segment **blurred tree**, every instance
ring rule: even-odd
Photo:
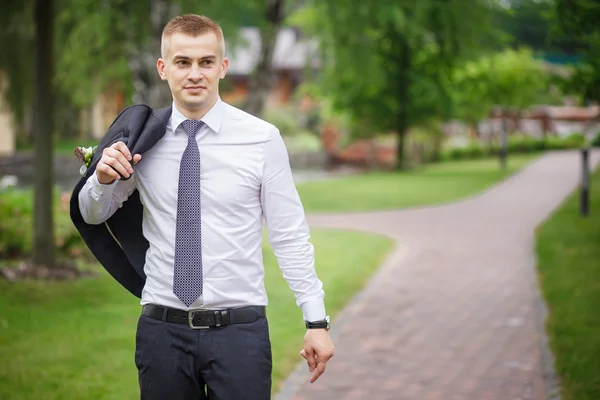
[[[210,0],[200,3],[194,0],[64,0],[66,5],[62,9],[60,20],[63,29],[60,42],[65,43],[60,61],[59,78],[62,87],[70,87],[77,104],[83,106],[91,104],[100,92],[110,86],[124,90],[128,93],[129,103],[145,103],[155,107],[168,106],[172,100],[167,83],[161,81],[156,71],[156,61],[159,56],[162,28],[175,15],[187,13],[200,13],[211,17],[221,24],[230,47],[238,41],[237,35],[240,27],[250,25],[258,27],[261,33],[262,45],[257,69],[251,80],[248,103],[249,110],[259,116],[264,104],[264,88],[270,84],[271,62],[276,36],[284,18],[284,0]],[[82,85],[73,85],[79,81]]]
[[[54,74],[54,31],[55,9],[53,0],[2,2],[0,6],[0,33],[3,39],[0,43],[0,64],[1,78],[8,80],[8,89],[4,94],[10,105],[17,121],[24,122],[33,102],[33,116],[32,120],[34,144],[34,200],[33,263],[37,266],[55,267],[55,250],[53,222],[53,162],[52,137],[54,122],[54,102],[55,96],[53,80]],[[33,46],[34,52],[28,51]]]
[[[33,81],[35,85],[34,114],[34,131],[35,135],[34,162],[35,173],[34,180],[34,219],[33,263],[37,266],[55,267],[55,250],[53,220],[53,159],[52,144],[54,92],[53,85],[54,58],[53,53],[54,9],[53,0],[36,0],[34,8],[35,38],[35,75]]]
[[[477,59],[468,61],[455,69],[451,89],[455,106],[455,116],[469,123],[476,129],[478,122],[485,118],[489,117],[494,107],[498,106],[505,110],[511,110],[516,119],[522,110],[535,104],[547,104],[551,102],[558,102],[559,98],[550,98],[549,89],[552,74],[540,61],[535,59],[531,50],[523,48],[518,50],[509,49],[493,54],[483,56]]]
[[[600,0],[555,0],[554,12],[552,16],[555,24],[555,37],[569,37],[581,43],[577,50],[584,55],[584,64],[576,67],[575,72],[565,86],[567,90],[578,91],[584,103],[593,101],[600,103]]]
[[[0,50],[0,79],[8,80],[8,88],[3,95],[8,102],[14,114],[16,121],[22,123],[26,115],[33,98],[33,82],[31,78],[34,73],[34,53],[30,51],[33,45],[35,31],[33,16],[33,2],[29,0],[18,1],[12,0],[0,2]]]
[[[261,45],[258,62],[250,81],[248,91],[249,95],[245,106],[245,110],[250,113],[257,116],[261,116],[271,85],[273,70],[273,65],[272,61],[277,37],[285,18],[284,0],[263,0],[267,6],[264,12],[265,18],[260,30]]]
[[[169,2],[165,0],[64,0],[58,17],[59,29],[57,41],[60,45],[57,79],[60,86],[68,90],[75,104],[80,107],[90,106],[102,91],[109,89],[123,90],[127,96],[126,104],[143,103],[156,107],[164,107],[169,105],[171,101],[170,91],[166,83],[161,81],[156,71],[156,61],[160,55],[160,42],[162,29],[171,17],[178,14],[184,1]]]
[[[322,88],[332,94],[336,108],[350,111],[354,118],[372,128],[367,134],[393,130],[397,135],[398,168],[403,168],[405,137],[408,129],[436,116],[446,119],[452,114],[452,97],[448,91],[453,69],[458,62],[477,53],[480,49],[489,47],[499,39],[491,19],[498,2],[485,0],[404,0],[400,2],[349,0],[314,0],[311,5],[295,15],[293,20],[320,38],[322,62],[325,67]]]
[[[261,112],[270,81],[271,61],[277,32],[287,14],[285,6],[291,6],[282,0],[210,0],[200,3],[194,0],[55,0],[56,16],[54,45],[56,50],[56,86],[61,105],[60,110],[90,107],[102,92],[108,89],[123,91],[126,96],[126,105],[142,102],[158,107],[169,105],[171,100],[170,92],[166,83],[161,81],[156,71],[156,61],[160,54],[160,40],[163,27],[170,18],[180,13],[201,13],[209,16],[221,24],[230,47],[239,42],[237,36],[240,26],[254,26],[259,28],[264,45],[258,63],[261,67],[251,77],[251,86],[261,88],[249,92],[248,106],[257,114]],[[32,0],[4,2],[0,3],[0,35],[5,39],[0,44],[0,70],[4,72],[10,84],[5,94],[19,122],[26,123],[33,96],[33,87],[31,77],[33,73],[32,55],[26,49],[34,45],[33,38]],[[73,119],[72,112],[60,114],[60,126],[67,126],[68,119]]]
[[[555,0],[505,0],[505,7],[500,7],[495,10],[499,28],[510,36],[509,42],[515,49],[525,46],[552,58],[561,57],[568,60],[573,57],[566,57],[577,52],[577,41],[567,36],[559,37],[551,35],[552,27],[552,15],[555,5]]]

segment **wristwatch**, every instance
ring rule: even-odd
[[[330,327],[330,317],[326,316],[324,320],[312,321],[305,321],[306,328],[309,329],[325,329],[329,331]]]

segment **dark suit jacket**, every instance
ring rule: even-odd
[[[151,148],[164,136],[172,107],[154,110],[145,105],[134,105],[123,110],[111,125],[99,144],[85,175],[75,186],[70,201],[70,217],[88,247],[101,264],[119,283],[136,296],[140,298],[146,277],[144,271],[145,257],[149,244],[142,232],[142,221],[143,209],[137,189],[129,198],[105,223],[98,225],[87,224],[83,219],[79,209],[78,196],[81,189],[87,180],[95,171],[96,166],[102,155],[103,150],[118,141],[123,141],[128,147],[132,155],[143,154]]]

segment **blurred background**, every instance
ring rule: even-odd
[[[538,139],[547,138],[545,145],[556,147],[578,146],[587,138],[591,143],[598,132],[599,65],[596,16],[589,11],[594,1],[505,0],[397,1],[221,0],[217,1],[121,0],[53,0],[36,21],[33,0],[2,2],[0,58],[2,101],[0,124],[0,176],[15,175],[22,186],[32,183],[33,163],[29,158],[35,143],[34,126],[35,116],[36,78],[49,79],[52,85],[52,145],[56,152],[55,182],[69,190],[76,178],[72,148],[95,144],[121,109],[137,102],[160,108],[171,104],[169,89],[156,73],[162,27],[173,16],[184,12],[210,15],[224,27],[231,67],[221,89],[222,99],[279,125],[288,143],[295,168],[320,170],[341,165],[384,169],[407,168],[448,158],[474,157],[497,151],[503,130],[509,132],[509,149],[534,150],[544,145]],[[49,51],[40,55],[33,49],[41,45]],[[36,42],[36,25],[44,42]]]
[[[119,112],[130,104],[145,103],[155,108],[169,106],[172,100],[167,84],[159,79],[156,69],[163,26],[175,15],[192,12],[209,16],[223,26],[231,68],[221,86],[222,99],[278,126],[287,144],[293,170],[307,212],[365,210],[430,204],[458,199],[486,188],[544,153],[600,145],[600,0],[86,0],[3,0],[0,5],[0,263],[6,281],[35,277],[70,278],[99,272],[68,216],[70,193],[78,179],[81,163],[73,154],[76,146],[95,146]],[[43,380],[68,376],[87,365],[63,349],[47,357],[74,366],[39,375],[24,357],[15,332],[28,332],[32,322],[20,326],[16,315],[38,315],[20,303],[27,284],[0,286],[0,303],[7,316],[0,318],[1,360],[10,352],[18,373],[0,366],[0,398],[20,398],[9,387],[36,391],[26,384],[29,374]],[[131,313],[125,329],[105,340],[121,343],[122,368],[97,373],[125,376],[121,390],[136,390],[131,348],[137,307],[104,276],[103,285],[80,283],[67,287],[42,285],[59,303],[47,306],[62,309],[70,298],[78,298],[86,312],[108,297]],[[369,261],[376,267],[389,247],[384,241],[374,244],[361,237],[323,238],[323,263],[334,262],[339,247],[362,242],[373,251]],[[111,398],[107,391],[116,390],[90,372],[91,380],[99,379],[87,398]],[[368,279],[366,275],[340,295],[338,309]],[[296,359],[282,356],[282,369],[276,371],[279,381],[289,373]],[[346,177],[370,182],[346,192]],[[67,332],[62,327],[48,334],[58,344]],[[72,398],[61,390],[43,398]],[[448,189],[440,191],[436,184],[446,184]],[[36,299],[42,304],[49,298],[42,296]],[[105,334],[105,321],[97,326]]]

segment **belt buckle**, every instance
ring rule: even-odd
[[[211,327],[209,326],[197,326],[193,324],[193,320],[194,316],[197,312],[204,312],[208,310],[200,309],[194,309],[188,311],[188,324],[190,328],[196,330],[204,329],[208,329]]]

